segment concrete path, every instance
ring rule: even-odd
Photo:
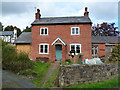
[[[2,73],[2,84],[3,88],[33,88],[34,86],[29,80],[21,76],[17,76],[17,75],[9,71],[3,70]]]
[[[42,88],[43,87],[44,87],[47,81],[50,77],[56,68],[60,65],[60,61],[56,61],[54,64],[53,62],[49,70],[46,75],[42,80],[43,81],[44,81]]]

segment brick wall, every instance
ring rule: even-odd
[[[105,56],[105,44],[99,44],[98,47],[98,55],[99,57],[104,56]]]
[[[55,48],[54,44],[52,47],[51,44],[59,37],[60,37],[64,40],[67,45],[64,47],[62,47],[62,51],[64,56],[63,59],[64,60],[68,58],[71,58],[68,54],[70,50],[70,44],[78,43],[81,44],[81,51],[84,55],[84,59],[87,58],[91,58],[91,25],[89,24],[76,24],[74,25],[33,25],[32,28],[32,36],[31,53],[32,59],[35,60],[37,56],[38,57],[49,57],[51,61],[54,61],[55,59]],[[49,45],[49,54],[39,54],[39,44],[41,43],[48,43]],[[80,27],[80,35],[71,35],[71,27]],[[46,36],[40,36],[40,28],[43,27],[47,27],[48,29],[48,35]],[[67,49],[67,53],[66,51]]]

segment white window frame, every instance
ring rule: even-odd
[[[40,35],[48,35],[48,28],[46,27],[41,27],[40,30]],[[41,30],[44,29],[44,34],[41,34]],[[45,29],[47,29],[47,34],[45,34]]]
[[[49,54],[49,48],[49,44],[45,43],[41,43],[40,45],[39,43],[39,54],[45,54]],[[40,52],[40,46],[43,45],[43,53]],[[45,45],[48,45],[47,51],[48,51],[47,53],[45,53]]]
[[[71,35],[80,35],[80,27],[76,27],[71,27]],[[75,34],[72,34],[72,28],[74,28],[75,30]],[[77,28],[78,28],[78,34],[76,34],[76,29]]]
[[[71,50],[71,45],[75,45],[75,54],[78,55],[78,53],[76,53],[76,46],[79,45],[80,45],[80,54],[81,52],[81,44],[70,44],[70,52]]]

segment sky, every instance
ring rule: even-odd
[[[41,17],[55,17],[72,16],[82,16],[84,15],[85,7],[88,7],[89,15],[90,18],[93,23],[92,25],[97,24],[97,23],[100,24],[103,22],[106,22],[111,23],[115,22],[117,24],[114,26],[118,26],[118,14],[119,16],[118,9],[118,1],[120,0],[100,0],[99,2],[96,0],[61,0],[43,0],[45,1],[39,0],[26,0],[26,3],[25,0],[6,0],[2,0],[2,2],[0,2],[1,13],[0,16],[0,21],[4,27],[4,28],[9,25],[11,25],[16,26],[22,30],[26,28],[26,26],[28,26],[30,27],[32,22],[35,20],[35,15],[36,11],[35,7],[40,9]]]

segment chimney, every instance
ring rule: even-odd
[[[89,16],[89,12],[86,10],[89,8],[85,7],[85,9],[84,16],[90,17]]]
[[[18,28],[14,27],[14,36],[13,36],[16,40],[17,38],[17,29]]]
[[[36,21],[38,18],[39,20],[41,16],[40,11],[41,10],[37,9],[37,14],[36,12],[35,17]]]

